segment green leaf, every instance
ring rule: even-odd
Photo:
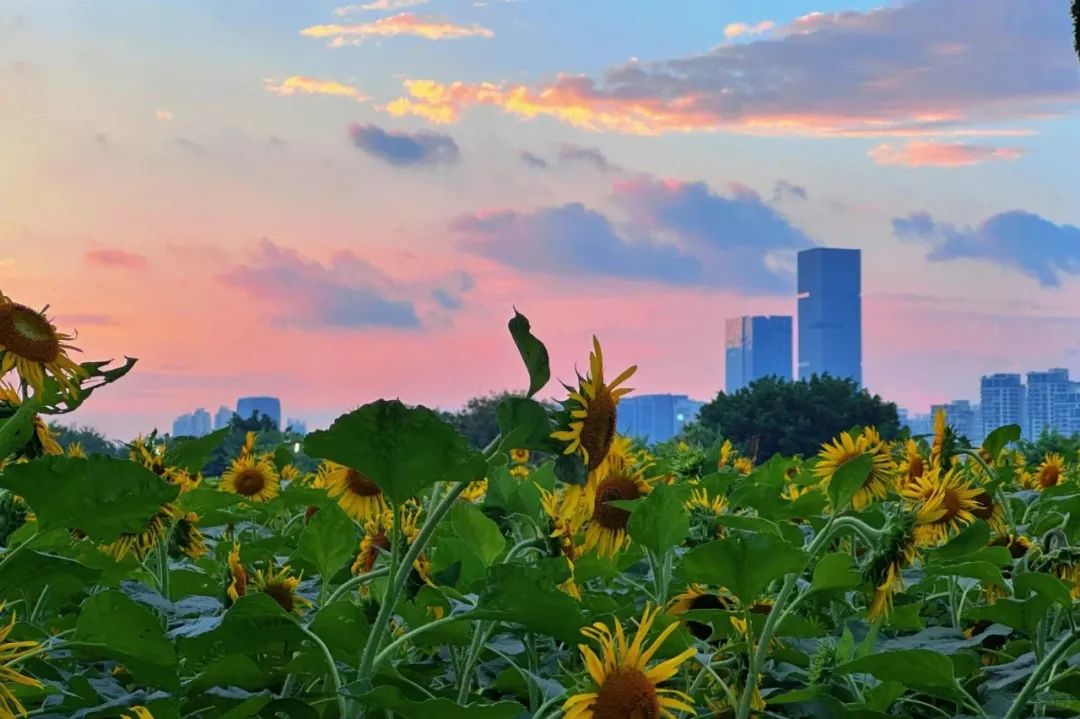
[[[179,440],[167,453],[165,459],[166,465],[181,468],[193,474],[201,472],[221,445],[231,429],[227,427],[198,438]]]
[[[189,694],[199,693],[215,686],[226,687],[235,686],[248,691],[259,691],[267,686],[267,677],[254,660],[242,654],[230,654],[201,668],[186,688]]]
[[[0,421],[0,459],[5,459],[14,453],[23,448],[34,439],[35,431],[33,420],[34,416],[31,405],[28,403],[23,405],[12,415]]]
[[[489,568],[486,583],[479,597],[473,616],[519,624],[531,631],[551,636],[571,644],[580,640],[579,630],[586,623],[575,600],[558,589],[558,584],[569,576],[569,570],[563,562],[563,573],[559,575],[540,567],[511,564],[495,564]]]
[[[556,480],[563,483],[572,485],[581,486],[586,483],[588,476],[588,470],[586,465],[582,458],[578,453],[572,454],[560,454],[555,461],[553,469]]]
[[[853,560],[850,555],[843,553],[830,553],[821,557],[814,567],[810,591],[817,592],[852,589],[861,585],[863,580],[860,572],[855,569]]]
[[[676,574],[685,581],[722,586],[727,588],[745,604],[757,599],[770,583],[792,572],[802,571],[808,560],[806,552],[796,548],[781,539],[765,534],[740,534],[707,543],[693,549],[685,555],[676,570]]]
[[[939,696],[954,697],[958,694],[954,673],[954,665],[947,656],[928,650],[917,649],[883,652],[865,656],[837,667],[835,671],[842,674],[869,674],[880,680],[900,682],[909,688]]]
[[[864,486],[870,475],[873,465],[873,457],[868,454],[861,454],[844,463],[837,469],[828,483],[827,492],[835,512],[838,512],[846,508],[858,490]]]
[[[454,532],[477,556],[485,566],[490,566],[505,548],[506,541],[497,524],[476,507],[468,503],[457,502],[451,512],[451,526]]]
[[[353,558],[359,545],[359,540],[355,524],[336,503],[323,507],[313,515],[300,536],[297,553],[300,558],[317,568],[322,582],[327,583]]]
[[[964,612],[964,618],[974,620],[985,620],[1002,624],[1026,633],[1033,638],[1036,634],[1038,623],[1044,616],[1053,601],[1041,594],[1036,594],[1023,600],[1018,600],[1005,598],[999,599],[990,605],[972,607]]]
[[[997,460],[1001,452],[1009,443],[1018,442],[1021,438],[1022,433],[1019,425],[1015,424],[1011,424],[997,428],[990,433],[983,442],[982,447],[984,451],[990,458],[991,463]]]
[[[380,708],[404,719],[514,719],[525,711],[522,705],[514,701],[480,702],[465,705],[460,705],[443,698],[417,700],[406,697],[399,688],[392,686],[380,686],[374,690],[354,696],[361,705]]]
[[[1005,580],[999,567],[989,562],[979,561],[969,561],[963,562],[931,565],[926,567],[925,574],[927,578],[946,576],[959,576],[977,579],[987,585],[991,584],[1001,587],[1005,587]]]
[[[1014,594],[1019,599],[1024,599],[1033,595],[1039,595],[1053,603],[1055,602],[1068,609],[1072,606],[1072,599],[1069,587],[1060,580],[1048,574],[1033,572],[1024,572],[1014,576],[1013,580]]]
[[[0,487],[23,497],[36,514],[40,528],[46,530],[54,528],[78,529],[99,542],[112,542],[122,533],[139,533],[160,509],[161,505],[174,499],[180,490],[137,462],[95,455],[87,459],[56,456],[40,458],[30,463],[10,465],[0,477]]]
[[[322,639],[337,660],[351,666],[357,665],[365,643],[370,631],[370,625],[362,607],[350,598],[343,598],[320,609],[310,627],[313,632]]]
[[[783,537],[780,525],[768,519],[760,517],[745,515],[722,515],[715,518],[715,522],[717,526],[741,530],[749,532],[756,532],[768,534],[779,538]]]
[[[531,327],[527,318],[515,310],[514,316],[509,322],[509,330],[528,371],[530,381],[528,393],[529,398],[533,396],[546,385],[550,378],[549,356],[546,347],[530,331]]]
[[[965,558],[986,547],[990,543],[991,533],[987,524],[981,520],[977,520],[964,529],[945,545],[928,553],[928,562],[948,561]]]
[[[113,360],[80,363],[84,375],[76,392],[64,392],[53,377],[46,375],[45,386],[40,398],[42,406],[46,407],[46,414],[65,414],[73,411],[83,404],[96,389],[116,381],[126,375],[136,365],[137,359],[126,356],[124,364],[110,369],[105,369]]]
[[[117,591],[105,591],[90,597],[83,604],[77,621],[73,640],[80,650],[119,661],[140,681],[151,685],[174,690],[179,688],[178,659],[172,643],[165,637],[160,620],[153,612]]]
[[[682,543],[689,533],[689,517],[675,488],[665,484],[658,484],[653,490],[633,511],[627,523],[627,530],[631,538],[658,556],[663,556],[669,549]]]
[[[502,437],[500,445],[507,448],[551,451],[559,445],[550,437],[554,428],[548,410],[541,404],[535,400],[523,397],[509,396],[502,400],[496,408],[496,417]]]
[[[178,632],[178,645],[183,658],[194,666],[203,666],[215,659],[234,653],[256,654],[269,644],[285,642],[299,642],[304,636],[293,618],[284,611],[272,597],[259,591],[239,598],[222,617],[209,619],[195,625],[186,627]]]
[[[464,437],[434,412],[426,407],[409,408],[398,401],[379,400],[338,418],[329,429],[307,434],[304,444],[306,454],[315,458],[328,459],[355,469],[372,479],[393,503],[401,504],[438,482],[473,481],[484,477],[487,465],[482,454],[470,450]]]
[[[8,557],[0,567],[0,600],[21,598],[25,595],[38,596],[48,586],[50,601],[63,600],[81,591],[99,578],[102,571],[87,566],[77,561],[59,556],[31,551],[23,550]]]

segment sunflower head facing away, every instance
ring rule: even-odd
[[[322,483],[331,498],[337,498],[338,504],[351,518],[362,522],[368,519],[381,516],[388,508],[383,492],[375,482],[366,475],[352,468],[329,461],[323,461],[319,468]]]
[[[888,495],[890,475],[893,465],[888,446],[873,428],[867,428],[856,437],[848,432],[844,432],[830,443],[824,444],[819,454],[819,460],[814,468],[815,475],[823,480],[825,486],[843,465],[861,455],[868,454],[872,457],[871,471],[864,484],[857,490],[852,499],[852,507],[858,511],[875,500],[882,500]]]
[[[1064,460],[1061,454],[1055,453],[1049,453],[1044,456],[1043,462],[1039,465],[1032,482],[1034,489],[1041,491],[1057,485],[1062,481],[1065,467]]]
[[[74,335],[60,333],[45,314],[45,310],[39,311],[15,302],[0,292],[0,377],[14,370],[22,383],[32,388],[39,394],[44,391],[45,377],[50,374],[62,390],[72,392],[76,390],[85,373],[67,354],[68,350],[78,351],[67,343],[75,339]]]
[[[271,597],[288,613],[302,615],[304,609],[312,606],[311,601],[297,593],[297,589],[301,581],[299,577],[290,576],[290,567],[286,565],[277,570],[272,563],[265,572],[261,569],[257,570],[252,578],[252,583],[255,588]]]
[[[280,479],[276,468],[269,458],[242,454],[231,461],[229,467],[221,474],[220,490],[241,496],[250,501],[259,503],[268,501],[279,494]]]
[[[228,556],[228,565],[230,577],[230,582],[225,593],[231,601],[235,601],[240,597],[246,595],[248,580],[248,574],[240,559],[240,547],[239,543],[234,543]]]
[[[388,510],[379,516],[367,519],[364,523],[364,532],[359,551],[351,568],[352,574],[362,574],[370,572],[374,569],[380,555],[384,552],[389,552],[391,547],[388,533],[393,524],[393,513]]]
[[[903,589],[901,570],[915,561],[920,556],[914,535],[915,517],[907,512],[894,518],[888,527],[888,531],[878,551],[871,559],[865,571],[865,575],[874,588],[873,594],[867,611],[867,618],[872,621],[880,617],[886,617],[891,613],[894,595]]]
[[[116,540],[100,547],[101,551],[119,561],[123,560],[126,556],[130,554],[139,560],[143,559],[167,537],[173,522],[182,515],[175,505],[168,503],[161,505],[159,510],[146,524],[141,532],[121,534]]]
[[[572,695],[563,705],[564,719],[669,719],[677,712],[693,712],[692,699],[684,693],[658,686],[676,674],[680,665],[695,654],[696,650],[691,648],[650,668],[649,664],[658,649],[679,625],[676,621],[667,626],[646,649],[645,640],[660,610],[646,606],[637,630],[630,639],[617,618],[614,632],[605,624],[599,622],[581,631],[601,649],[599,655],[587,645],[579,645],[580,652],[593,684],[593,690]]]
[[[178,518],[172,532],[171,539],[172,547],[176,553],[184,555],[194,560],[199,558],[206,554],[207,550],[203,534],[196,525],[200,518],[196,513],[187,513]]]
[[[0,627],[0,717],[21,717],[26,716],[25,708],[11,689],[9,685],[20,685],[39,689],[42,685],[38,680],[20,673],[15,665],[18,660],[37,649],[39,645],[33,641],[7,641],[16,623],[16,617],[13,613],[7,626]],[[0,614],[5,606],[0,603]]]
[[[594,350],[590,355],[590,371],[585,378],[580,379],[579,389],[570,391],[568,400],[564,405],[570,409],[571,420],[568,429],[555,431],[551,437],[567,443],[564,454],[580,453],[590,473],[603,473],[605,462],[615,439],[617,418],[617,406],[621,397],[633,390],[619,386],[634,374],[637,366],[632,366],[623,372],[609,384],[605,382],[602,350],[598,340],[593,337]]]

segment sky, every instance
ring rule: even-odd
[[[136,370],[68,418],[125,439],[202,405],[212,411],[244,395],[279,395],[285,414],[321,427],[339,413],[384,396],[452,410],[471,396],[528,385],[505,324],[517,307],[549,348],[556,377],[566,380],[587,366],[591,335],[598,335],[614,372],[636,363],[635,391],[680,393],[707,400],[723,387],[724,318],[749,314],[794,314],[794,253],[815,245],[863,250],[864,380],[868,389],[917,413],[951,398],[977,398],[980,375],[1067,366],[1080,375],[1080,81],[1067,0],[790,0],[574,1],[568,0],[368,0],[351,6],[318,0],[186,0],[181,3],[134,3],[127,0],[3,0],[0,9],[0,291],[27,305],[48,308],[61,330],[77,329],[85,358],[138,357]]]

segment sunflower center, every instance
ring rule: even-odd
[[[907,475],[909,479],[916,479],[922,476],[924,472],[924,464],[923,459],[919,456],[915,456],[911,458]]]
[[[56,360],[61,350],[59,338],[52,326],[44,316],[28,307],[14,302],[0,306],[0,345],[17,355],[34,362],[50,363]]]
[[[634,481],[621,475],[613,475],[606,479],[598,488],[594,508],[594,520],[603,528],[609,530],[625,530],[630,515],[630,511],[606,504],[611,501],[622,500],[633,500],[641,497],[641,492]]]
[[[617,413],[615,400],[606,386],[601,385],[597,392],[597,396],[589,402],[587,415],[583,420],[583,426],[581,430],[581,444],[589,454],[588,469],[592,471],[600,467],[610,451],[616,432]]]
[[[938,520],[938,524],[944,524],[953,520],[957,515],[961,508],[961,501],[958,493],[950,489],[945,492],[942,501],[942,505],[945,512]]]
[[[661,715],[659,700],[652,682],[639,670],[631,668],[623,668],[608,676],[599,689],[592,711],[593,719],[659,719]]]
[[[994,503],[990,493],[983,491],[973,499],[978,505],[971,510],[972,514],[978,518],[988,520],[992,517],[994,509]]]
[[[271,596],[286,612],[293,613],[295,606],[293,594],[289,587],[283,584],[276,582],[269,582],[261,591]]]
[[[347,470],[346,481],[348,487],[351,492],[358,495],[367,497],[380,495],[381,491],[376,483],[362,473],[350,468]]]
[[[263,490],[266,485],[266,478],[262,472],[256,469],[251,468],[242,470],[236,477],[235,482],[236,493],[240,495],[249,497],[257,495]]]
[[[729,604],[719,596],[711,594],[703,594],[692,599],[689,604],[689,610],[725,610],[729,609]],[[713,630],[709,624],[691,620],[687,622],[687,627],[691,633],[697,638],[701,640],[707,640],[711,635]]]
[[[1059,480],[1059,468],[1054,464],[1048,464],[1039,472],[1039,483],[1044,488],[1052,487],[1057,485]]]

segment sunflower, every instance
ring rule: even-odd
[[[725,439],[719,448],[718,469],[725,467],[734,456],[734,447],[730,439]]]
[[[83,369],[68,357],[67,350],[79,351],[74,347],[66,343],[75,339],[74,335],[60,333],[45,314],[47,307],[40,312],[11,300],[0,291],[0,377],[14,369],[23,384],[30,386],[39,394],[43,392],[46,375],[51,375],[63,391],[74,392],[85,374]]]
[[[9,685],[14,684],[40,689],[41,683],[37,680],[20,673],[14,665],[26,655],[37,650],[39,643],[32,641],[6,641],[16,624],[16,617],[13,612],[10,622],[0,630],[0,717],[10,718],[27,716],[26,709],[15,695]],[[5,606],[0,603],[0,613]]]
[[[974,499],[978,506],[970,511],[977,518],[984,520],[989,526],[996,536],[1003,536],[1008,534],[1008,528],[1005,518],[1004,511],[1000,503],[996,501],[990,492],[983,488]]]
[[[946,413],[944,408],[940,408],[935,412],[933,425],[934,434],[931,446],[931,452],[930,457],[931,463],[939,466],[942,465],[944,459],[948,459],[948,455],[953,439],[953,432],[947,421]]]
[[[822,479],[826,487],[836,473],[843,465],[861,455],[868,454],[872,457],[871,471],[863,486],[857,490],[852,499],[852,507],[858,511],[875,500],[884,499],[888,493],[888,480],[893,464],[886,445],[873,428],[867,428],[855,438],[848,431],[843,433],[831,443],[824,444],[819,454],[819,460],[814,469],[815,475]]]
[[[618,387],[635,373],[636,366],[629,367],[609,384],[605,383],[602,350],[597,338],[593,337],[594,350],[590,355],[590,372],[580,383],[579,391],[570,391],[567,406],[572,407],[569,429],[552,432],[552,438],[568,443],[563,454],[580,453],[591,475],[595,472],[600,480],[605,472],[606,462],[616,434],[617,406],[621,397],[633,390]]]
[[[1033,488],[1039,491],[1044,490],[1057,485],[1061,482],[1064,472],[1064,460],[1061,454],[1054,453],[1049,453],[1045,455],[1043,462],[1039,465],[1036,473],[1032,481]]]
[[[710,591],[704,586],[697,584],[690,584],[684,592],[676,596],[668,605],[667,614],[674,616],[678,616],[693,610],[710,610],[733,611],[738,607],[738,601],[724,590]],[[691,634],[700,640],[705,641],[712,635],[713,629],[711,625],[693,620],[687,620],[686,625]]]
[[[87,458],[87,454],[82,444],[78,442],[71,442],[67,447],[65,453],[68,457],[85,459]]]
[[[559,550],[571,563],[578,558],[579,554],[575,540],[575,536],[581,525],[574,523],[575,512],[564,513],[564,498],[554,491],[548,490],[536,483],[536,485],[541,497],[541,507],[552,523],[552,531],[548,536],[559,539]]]
[[[981,503],[980,496],[986,494],[984,490],[963,479],[953,467],[943,473],[941,467],[935,466],[904,491],[903,496],[911,508],[915,509],[917,518],[914,533],[917,543],[921,546],[932,546],[942,543],[954,532],[972,523],[976,517],[975,512],[985,512],[985,505]]]
[[[753,463],[751,459],[747,457],[737,457],[732,464],[733,468],[745,476],[750,474],[753,470]]]
[[[288,463],[283,466],[280,471],[280,474],[282,481],[292,482],[301,478],[302,472],[293,463]]]
[[[1007,534],[1001,534],[990,543],[990,546],[1003,546],[1008,550],[1013,560],[1019,559],[1025,556],[1032,546],[1031,540],[1025,536],[1021,535]]]
[[[189,512],[177,519],[171,536],[173,547],[176,551],[194,560],[199,558],[206,554],[207,550],[203,534],[196,525],[200,518],[197,514]]]
[[[521,465],[528,463],[530,458],[530,451],[527,449],[511,449],[509,453],[512,464]]]
[[[155,719],[153,715],[147,707],[140,705],[131,707],[131,715],[124,715],[124,719]]]
[[[43,455],[59,455],[64,453],[54,434],[40,415],[35,414],[31,417],[34,431],[34,437],[28,445],[32,457]],[[8,404],[12,412],[17,411],[22,403],[22,399],[17,391],[5,382],[0,382],[0,404]]]
[[[338,498],[338,504],[349,516],[358,521],[363,521],[369,518],[379,516],[389,508],[382,491],[377,484],[366,475],[350,467],[324,460],[319,467],[319,473],[322,478],[321,483],[326,489],[331,498]]]
[[[600,657],[587,645],[578,645],[581,655],[595,687],[593,691],[573,695],[563,705],[564,719],[675,719],[673,711],[694,712],[691,697],[679,691],[658,687],[661,683],[673,677],[681,664],[697,653],[693,647],[649,669],[648,664],[661,645],[680,626],[676,621],[665,628],[648,648],[644,648],[645,639],[660,610],[647,605],[633,640],[629,642],[621,624],[616,618],[614,634],[605,624],[599,622],[582,630],[582,634],[600,646]]]
[[[245,435],[245,439],[240,451],[240,456],[254,456],[257,439],[257,433],[254,431],[247,431]]]
[[[460,500],[472,503],[479,502],[485,498],[488,487],[488,479],[481,479],[470,482],[466,488],[459,496]]]
[[[867,612],[867,619],[872,621],[880,617],[887,617],[892,611],[894,595],[903,589],[901,570],[919,559],[919,552],[913,533],[914,526],[919,520],[918,515],[905,514],[891,527],[882,544],[879,552],[871,560],[865,572],[866,578],[875,586]]]
[[[530,471],[528,467],[524,465],[515,465],[509,469],[509,474],[516,479],[523,481],[527,479],[530,475]]]
[[[231,461],[227,469],[222,473],[219,487],[223,491],[239,495],[253,502],[259,503],[268,501],[278,495],[280,480],[278,473],[272,462],[267,457],[257,458],[251,455],[243,454]]]
[[[912,439],[908,439],[905,444],[905,455],[898,467],[898,486],[901,491],[912,484],[923,475],[928,465],[920,453],[918,443]]]
[[[239,543],[234,543],[230,551],[228,558],[228,564],[230,575],[230,582],[227,588],[226,592],[229,599],[234,602],[240,597],[246,595],[248,580],[247,572],[240,559],[240,547]]]
[[[630,515],[630,511],[609,505],[609,501],[624,500],[635,500],[651,492],[651,484],[643,478],[643,469],[630,468],[622,451],[612,452],[606,477],[597,484],[595,494],[592,515],[585,533],[583,552],[587,552],[596,547],[599,556],[613,558],[625,546],[629,539],[626,530]]]
[[[179,486],[181,493],[186,493],[196,488],[202,481],[202,474],[193,475],[186,470],[178,467],[169,466],[166,461],[166,448],[164,443],[155,443],[142,436],[138,436],[129,447],[128,455],[131,460],[139,463],[171,483]]]
[[[390,551],[390,542],[387,532],[393,524],[393,514],[388,510],[381,515],[366,519],[364,523],[364,535],[361,541],[360,548],[351,568],[353,574],[368,573],[372,571],[381,553]]]
[[[257,570],[252,578],[252,584],[260,591],[270,596],[288,613],[302,615],[304,608],[312,607],[312,602],[296,592],[301,579],[289,575],[290,568],[287,564],[276,570],[272,561],[265,573],[262,569]]]
[[[167,503],[160,506],[159,510],[146,524],[140,533],[123,533],[115,540],[100,547],[101,551],[118,561],[122,561],[129,553],[141,561],[167,537],[172,523],[182,515],[175,505]]]
[[[580,589],[575,580],[575,565],[570,556],[566,556],[566,560],[569,568],[569,575],[567,579],[558,586],[558,589],[580,602],[582,599]]]
[[[719,494],[710,495],[707,489],[703,487],[695,487],[691,489],[689,498],[684,503],[684,508],[689,512],[699,511],[703,513],[715,516],[721,516],[725,511],[727,506],[727,502],[726,498]]]

